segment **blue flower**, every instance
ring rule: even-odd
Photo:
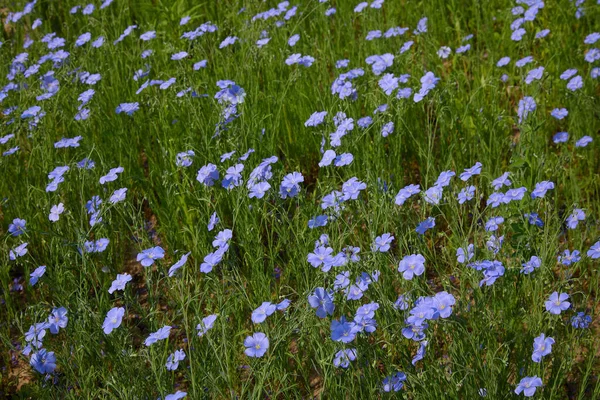
[[[565,293],[560,293],[556,292],[553,292],[545,303],[546,310],[552,314],[557,315],[566,310],[571,307],[571,303],[567,301],[569,299],[569,295]]]
[[[49,352],[45,349],[41,349],[36,353],[31,356],[30,365],[37,371],[42,374],[48,374],[54,372],[56,365],[56,358],[54,352]]]
[[[200,168],[198,172],[196,179],[199,182],[209,187],[214,185],[214,182],[219,179],[219,173],[215,164],[210,163]]]
[[[113,330],[117,328],[121,325],[123,316],[124,316],[125,310],[123,307],[114,307],[108,312],[103,325],[103,330],[106,335],[110,334]]]
[[[9,225],[8,232],[9,233],[13,236],[18,236],[25,233],[26,220],[18,218],[15,218],[11,224]]]
[[[333,294],[327,291],[324,288],[320,287],[316,288],[314,293],[308,296],[308,301],[311,307],[316,310],[316,315],[320,318],[326,318],[327,315],[333,315],[334,310],[335,306],[333,302]]]
[[[574,328],[579,329],[584,329],[588,328],[592,321],[592,320],[591,316],[587,315],[583,312],[579,312],[571,318],[571,324]]]
[[[180,349],[169,355],[167,359],[166,367],[168,371],[173,371],[177,370],[180,361],[184,360],[186,356],[186,355],[183,349]]]
[[[198,324],[196,328],[198,332],[198,336],[200,337],[207,333],[209,331],[208,330],[212,329],[217,318],[217,314],[212,314],[202,319],[201,323]]]
[[[356,324],[353,322],[348,322],[343,315],[338,322],[338,320],[333,320],[331,324],[331,336],[332,340],[337,341],[344,343],[350,343],[355,339],[356,335]]]
[[[29,285],[34,286],[43,275],[45,274],[46,270],[46,266],[38,266],[30,275]]]
[[[541,362],[541,358],[551,353],[552,349],[552,345],[556,342],[552,337],[546,337],[544,333],[542,334],[534,339],[534,343],[533,345],[534,349],[533,353],[531,357],[533,361],[537,363]]]
[[[270,302],[263,302],[260,306],[253,311],[251,317],[252,322],[256,324],[264,322],[268,316],[272,315],[276,310],[276,306]]]
[[[304,178],[301,173],[297,172],[292,173],[288,174],[283,178],[280,188],[280,197],[283,199],[295,197],[299,194],[300,188],[299,183],[304,182]]]
[[[155,332],[151,333],[148,338],[147,337],[144,343],[144,345],[148,347],[155,343],[159,340],[164,340],[168,338],[170,333],[171,327],[171,326],[166,325]]]
[[[374,242],[372,246],[372,250],[378,252],[387,252],[390,248],[391,243],[393,242],[394,238],[390,233],[384,233],[383,235],[376,237]]]
[[[164,258],[164,250],[159,246],[155,246],[157,247],[152,247],[144,250],[137,255],[137,261],[141,263],[143,267],[148,267],[154,264],[155,260]]]
[[[541,260],[536,256],[532,256],[529,261],[523,264],[522,265],[521,273],[525,274],[529,274],[533,272],[535,269],[540,267],[541,265]]]
[[[61,328],[66,328],[68,321],[67,310],[63,307],[53,309],[49,317],[48,316],[47,326],[52,334],[57,334]]]
[[[261,332],[257,332],[252,335],[247,337],[244,341],[244,346],[246,347],[245,354],[249,357],[261,357],[265,354],[269,347],[269,341],[266,335]]]
[[[357,356],[356,349],[351,349],[344,349],[339,351],[335,354],[333,362],[334,366],[344,368],[349,368],[350,362],[355,360]]]
[[[425,270],[424,262],[425,264],[425,258],[420,254],[413,254],[404,257],[399,263],[398,272],[403,272],[403,278],[411,281],[413,277],[422,275]]]
[[[435,227],[435,218],[433,217],[429,217],[423,221],[421,223],[420,222],[416,228],[416,232],[421,235],[424,235],[426,231],[434,227]]]
[[[543,384],[541,379],[536,376],[531,377],[525,377],[521,379],[514,392],[518,395],[523,393],[525,397],[531,397],[535,394],[537,387],[541,387]]]

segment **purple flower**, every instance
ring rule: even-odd
[[[420,193],[420,185],[411,184],[411,185],[406,186],[399,191],[395,198],[395,204],[400,206],[404,204],[406,200],[407,200],[412,196],[416,194]]]
[[[420,222],[416,228],[416,232],[421,235],[424,235],[426,231],[434,227],[435,227],[435,218],[433,217],[429,217],[423,221],[421,223]]]
[[[591,324],[592,320],[591,316],[587,315],[583,312],[578,312],[576,315],[571,318],[571,323],[574,328],[579,329],[584,329],[588,328],[589,324]]]
[[[374,242],[372,246],[372,250],[378,252],[387,252],[390,248],[391,243],[393,242],[394,238],[390,233],[384,233],[383,235],[376,237]]]
[[[485,230],[489,232],[493,232],[497,230],[498,229],[500,224],[504,223],[504,218],[500,216],[498,217],[493,217],[488,220],[485,225]]]
[[[55,371],[56,365],[56,358],[54,352],[49,352],[45,349],[41,349],[36,353],[31,356],[30,365],[37,371],[42,374],[49,374]]]
[[[180,259],[174,264],[169,268],[168,275],[170,277],[174,276],[177,271],[187,263],[188,258],[191,253],[189,252],[187,253],[182,255]]]
[[[209,163],[201,168],[198,172],[196,180],[208,187],[213,186],[215,181],[219,179],[219,173],[215,164]]]
[[[585,147],[594,140],[589,136],[584,136],[582,137],[576,141],[575,146],[576,147]]]
[[[465,169],[465,171],[460,175],[460,179],[463,181],[467,181],[469,179],[474,175],[479,175],[481,171],[482,165],[480,162],[475,162],[477,163],[473,166],[469,168]]]
[[[144,344],[148,347],[160,340],[164,340],[168,338],[170,333],[171,327],[171,326],[166,325],[155,332],[151,333],[145,341]]]
[[[565,293],[560,293],[556,292],[553,292],[545,303],[546,310],[552,314],[559,315],[563,311],[567,310],[570,307],[571,303],[567,301],[569,299],[569,295]]]
[[[471,185],[464,188],[459,192],[458,196],[458,200],[459,204],[462,204],[474,198],[476,187]]]
[[[570,91],[575,91],[582,88],[583,86],[583,81],[581,77],[581,76],[578,75],[573,78],[568,82],[567,87]]]
[[[522,265],[521,273],[525,274],[529,274],[533,272],[535,269],[540,267],[541,265],[541,260],[536,256],[532,256],[529,261],[523,264]]]
[[[45,274],[46,270],[46,266],[38,266],[30,275],[29,285],[34,286],[43,275]]]
[[[568,132],[557,132],[553,137],[553,141],[555,144],[564,143],[568,141],[569,136]]]
[[[15,237],[25,233],[26,220],[18,218],[15,218],[9,226],[8,229],[8,233]]]
[[[334,260],[332,256],[333,250],[331,247],[318,246],[320,247],[315,248],[314,253],[309,253],[307,257],[307,261],[315,268],[317,268],[323,265],[322,270],[325,272],[329,271]]]
[[[587,253],[587,256],[593,259],[597,259],[600,258],[600,241],[598,241],[591,246]]]
[[[212,329],[217,318],[217,314],[212,314],[202,319],[201,323],[198,324],[196,328],[198,332],[198,336],[200,337],[207,333],[209,331],[208,330]]]
[[[551,116],[559,120],[561,120],[567,116],[568,114],[568,110],[565,108],[554,108],[551,113]]]
[[[116,278],[112,283],[108,291],[111,294],[118,290],[124,290],[127,283],[131,281],[132,280],[132,276],[127,273],[123,273],[125,274],[118,274]]]
[[[553,189],[554,189],[555,186],[553,182],[549,181],[541,181],[543,182],[536,183],[535,189],[532,191],[531,196],[532,199],[539,198],[544,198],[547,191]]]
[[[518,395],[523,393],[525,397],[531,397],[535,394],[537,387],[541,387],[543,384],[541,379],[536,376],[531,377],[525,377],[521,379],[514,392]]]
[[[425,270],[424,262],[425,264],[425,258],[420,254],[413,254],[404,257],[399,263],[398,272],[403,272],[403,278],[411,281],[413,277],[422,275]]]
[[[474,246],[473,244],[469,244],[466,249],[464,248],[458,248],[456,252],[457,260],[459,263],[463,264],[467,261],[470,261],[474,255]]]
[[[552,349],[552,345],[556,342],[552,337],[546,337],[543,332],[541,335],[535,338],[533,346],[534,350],[531,357],[533,361],[537,363],[541,362],[541,358],[551,353]]]
[[[124,316],[125,310],[123,307],[114,307],[108,312],[103,324],[103,330],[106,335],[110,334],[113,330],[117,328],[121,325],[123,316]]]
[[[334,310],[335,306],[333,302],[333,294],[327,291],[321,287],[316,288],[314,293],[308,296],[308,301],[311,307],[316,310],[316,315],[320,318],[326,318],[327,315],[333,315]]]
[[[537,105],[535,101],[532,97],[527,96],[519,101],[518,110],[517,115],[518,113],[518,122],[520,123],[531,113],[536,109]]]
[[[566,220],[567,228],[570,229],[575,229],[578,225],[579,221],[581,221],[585,220],[585,214],[583,210],[581,209],[576,208],[571,215],[568,216]]]
[[[382,137],[386,137],[393,133],[394,129],[394,123],[391,121],[383,125],[381,133]]]
[[[245,354],[249,357],[261,357],[265,354],[269,347],[269,341],[266,335],[261,332],[257,332],[252,335],[247,337],[244,341],[244,346],[246,347]]]
[[[144,250],[137,255],[137,261],[141,263],[143,267],[148,267],[154,264],[155,260],[164,258],[164,250],[159,246],[155,246],[157,247],[152,247]]]
[[[301,173],[297,172],[292,173],[288,174],[283,178],[280,188],[280,197],[283,199],[295,197],[299,194],[300,188],[299,183],[304,182],[304,178]]]
[[[166,365],[167,370],[173,371],[177,370],[179,363],[179,361],[181,361],[185,359],[186,355],[183,349],[180,349],[169,355]]]
[[[333,320],[331,324],[331,340],[338,341],[344,343],[349,343],[353,341],[356,336],[356,330],[355,332],[356,324],[353,322],[348,322],[343,315],[338,322],[338,320]]]
[[[344,368],[349,368],[350,362],[355,360],[357,356],[356,353],[356,349],[344,349],[337,352],[334,357],[333,362],[334,366]]]
[[[53,309],[49,317],[48,316],[47,326],[52,334],[58,334],[59,330],[66,328],[68,321],[67,315],[68,311],[63,307]]]
[[[397,392],[401,390],[404,385],[403,382],[407,379],[406,374],[402,372],[396,372],[396,373],[385,378],[382,383],[384,393],[385,392]]]
[[[258,324],[264,322],[268,316],[272,315],[276,310],[276,306],[270,302],[264,302],[252,312],[251,319],[253,323]]]
[[[310,229],[314,229],[314,228],[326,226],[328,221],[328,216],[326,215],[320,215],[308,221],[308,226]]]

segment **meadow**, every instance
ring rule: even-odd
[[[98,0],[89,4],[68,0],[6,0],[0,4],[0,288],[0,397],[31,399],[517,399],[600,399],[600,0],[480,0],[296,0],[279,2],[268,0]]]

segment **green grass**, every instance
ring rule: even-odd
[[[513,1],[385,1],[383,8],[352,12],[358,1],[298,1],[298,14],[278,29],[273,20],[249,22],[252,15],[276,6],[277,2],[121,0],[88,16],[69,14],[76,2],[39,0],[32,14],[4,28],[0,60],[6,72],[16,54],[29,51],[29,64],[48,51],[39,39],[52,31],[67,40],[68,62],[54,71],[61,88],[54,97],[39,103],[47,114],[32,132],[19,116],[40,94],[38,76],[16,78],[31,89],[11,92],[0,108],[20,106],[11,116],[0,115],[0,135],[16,134],[1,152],[18,145],[21,151],[0,159],[0,284],[1,394],[9,398],[87,398],[154,399],[182,389],[191,398],[340,398],[475,399],[483,387],[490,399],[509,399],[521,377],[537,375],[544,381],[535,398],[558,399],[600,399],[598,307],[599,263],[584,255],[600,235],[600,109],[598,80],[589,76],[593,65],[584,61],[586,35],[600,31],[600,6],[588,0],[583,18],[575,19],[576,6],[569,1],[547,2],[520,42],[510,41]],[[338,293],[334,317],[319,320],[306,298],[317,287],[331,288],[337,272],[324,273],[308,265],[306,257],[321,234],[328,233],[335,253],[348,245],[361,247],[361,261],[336,270],[350,270],[353,281],[362,272],[382,271],[360,301],[347,301]],[[430,322],[426,357],[414,366],[410,363],[419,345],[401,335],[407,313],[392,307],[399,294],[430,296],[445,289],[457,299],[452,317]],[[264,199],[249,199],[245,184],[229,192],[217,185],[209,189],[195,180],[198,169],[209,162],[217,164],[222,172],[249,148],[257,150],[245,163],[244,180],[261,159],[276,155],[270,190]],[[57,365],[54,381],[34,371],[21,351],[26,330],[61,305],[68,310],[69,324],[56,335],[46,334],[43,347],[56,353]],[[397,56],[387,72],[412,75],[407,85],[418,91],[420,77],[429,70],[442,79],[421,103],[385,96],[364,58],[389,52]],[[438,207],[415,197],[401,207],[393,203],[398,189],[413,183],[429,189],[443,170],[461,172],[479,160],[483,172],[469,182],[477,187],[476,199],[460,206],[455,197],[465,184],[455,177]],[[485,220],[500,214],[506,219],[498,232],[506,238],[497,257],[507,270],[491,287],[478,287],[483,274],[456,262],[456,249],[474,242],[479,260],[495,258],[486,248]],[[351,166],[319,168],[321,137],[335,130],[331,117],[340,111],[355,119],[372,114],[374,125],[348,133],[337,151],[355,155]],[[352,319],[358,305],[378,301],[377,330],[345,346],[330,339],[330,322],[344,315]],[[320,200],[354,175],[368,185],[357,201],[347,202],[339,218],[322,228],[308,229],[308,220],[321,213]],[[221,79],[232,79],[248,93],[236,119],[222,134],[213,139],[221,108],[213,98]],[[493,191],[489,182],[509,170],[514,187],[528,187],[524,200],[492,209],[484,202]],[[339,74],[334,61],[348,57],[351,68],[365,68],[365,75],[353,81],[359,100],[339,100],[329,88]],[[198,269],[217,231],[228,228],[234,232],[230,248],[222,263],[207,275]],[[89,87],[73,80],[73,68],[100,74],[87,121],[75,121],[79,94]],[[426,274],[407,282],[396,269],[401,258],[414,252],[426,256]],[[271,346],[263,358],[252,359],[244,356],[243,338],[257,331],[267,333]],[[295,170],[305,175],[300,197],[283,201],[277,194],[283,176]],[[176,84],[164,91],[151,86],[136,96],[135,70],[151,67],[149,79],[177,78]],[[285,297],[293,303],[258,326],[250,321],[251,312],[264,301],[278,302]],[[543,304],[553,291],[570,293],[572,308],[558,316],[547,313]],[[541,332],[556,339],[552,352],[540,364],[532,362],[533,341]],[[158,244],[164,248],[167,256],[148,269],[136,262],[137,252]],[[107,312],[118,305],[127,309],[121,327],[106,336],[101,327]],[[383,394],[381,380],[398,370],[407,373],[405,387],[397,394]],[[104,200],[101,223],[90,228],[85,203],[96,194]],[[368,31],[398,26],[411,27],[403,37],[365,41]],[[46,193],[47,174],[60,164],[72,167],[56,192]],[[467,34],[473,34],[470,51],[441,60],[435,53],[443,44],[456,49]],[[80,254],[76,249],[92,238],[110,238],[108,249],[100,254]],[[335,352],[354,347],[359,355],[346,371],[332,365]],[[585,85],[573,93],[559,77],[567,68],[578,68]],[[369,249],[375,237],[387,232],[396,236],[390,253],[375,253]],[[107,37],[102,48],[74,47],[74,40],[84,32]],[[538,109],[518,125],[517,106],[522,96],[534,96]],[[191,42],[178,37],[209,20],[219,29]],[[169,339],[146,348],[144,338],[164,325],[174,326]],[[556,261],[564,249],[578,249],[584,257],[569,269]],[[188,355],[175,372],[165,370],[166,356],[182,347]],[[557,185],[543,200],[529,198],[536,182],[551,180]],[[134,277],[124,290],[111,295],[107,291],[116,275],[125,271]],[[587,217],[575,230],[565,230],[565,220],[575,207],[584,209]],[[219,314],[214,328],[200,339],[195,328],[204,316]],[[569,318],[582,310],[594,320],[588,329],[573,329]],[[304,122],[314,111],[328,110],[327,124],[305,129]],[[315,57],[310,68],[284,64],[292,52]],[[168,268],[187,250],[191,258],[175,278],[167,277]],[[13,218],[27,219],[27,233],[16,238],[7,233]],[[196,152],[192,168],[176,167],[176,154],[191,149]],[[529,276],[518,271],[533,254],[540,257],[543,265]],[[54,149],[57,139],[83,135],[79,148]],[[125,168],[117,181],[100,186],[98,179],[117,165]],[[131,116],[114,113],[120,102],[140,102],[140,109]],[[421,237],[414,230],[418,223],[433,215],[437,226]],[[523,83],[528,70],[544,65],[544,78],[529,85]],[[128,187],[127,201],[110,206],[107,198],[120,187]],[[28,241],[28,255],[9,262],[9,249]],[[47,220],[51,206],[62,202],[67,210],[55,224]],[[47,265],[47,273],[31,288],[28,276],[38,265]],[[522,214],[536,211],[546,224],[541,229],[528,224]],[[422,16],[428,16],[428,32],[417,37],[411,33]],[[97,163],[93,170],[79,170],[74,164],[87,156]],[[554,145],[551,138],[557,131],[569,131],[569,143]],[[549,115],[556,106],[569,109],[569,116],[559,122]],[[189,87],[208,98],[176,97],[174,93]],[[133,23],[139,28],[116,46],[111,43]],[[212,233],[205,226],[214,210],[222,221]],[[395,122],[395,133],[383,139],[380,128],[388,121]],[[272,40],[260,50],[254,43],[265,29]],[[586,134],[595,140],[585,148],[575,148],[575,141]],[[219,51],[218,44],[230,34],[241,40]],[[156,29],[157,39],[142,43],[138,34]],[[520,69],[513,62],[531,54],[536,61]],[[173,62],[169,56],[185,49],[191,58]],[[192,63],[207,58],[208,68],[193,72]],[[219,155],[237,149],[231,161],[219,164]],[[21,49],[26,33],[37,41],[27,50]],[[408,53],[397,54],[406,40],[416,41]],[[547,27],[552,31],[545,39],[534,39],[535,33]],[[302,37],[293,49],[286,42],[296,32]],[[494,66],[503,55],[512,59],[503,69]],[[150,47],[155,53],[143,61],[139,54]],[[29,28],[38,16],[44,23],[36,31]],[[373,115],[373,110],[386,102],[386,113]],[[179,27],[180,17],[191,15],[190,24]],[[323,15],[329,5],[338,9],[332,17]],[[12,291],[13,279],[18,279],[24,290]],[[7,5],[12,11],[22,10],[23,2]],[[388,191],[379,189],[378,179],[386,180]]]

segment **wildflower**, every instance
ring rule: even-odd
[[[396,373],[385,378],[382,383],[384,392],[393,392],[391,391],[397,392],[401,390],[404,385],[403,381],[404,382],[407,378],[405,373],[401,372],[396,372]]]
[[[570,299],[568,294],[564,293],[553,292],[545,303],[546,310],[552,314],[559,315],[563,311],[567,310],[570,306],[572,304],[566,300]]]
[[[280,188],[280,197],[283,199],[295,197],[299,194],[300,188],[299,183],[304,182],[304,178],[301,173],[297,172],[292,173],[288,174],[283,178]]]
[[[554,183],[549,181],[541,181],[543,182],[536,183],[535,189],[532,191],[531,196],[532,199],[539,198],[544,198],[547,191],[553,189],[554,189]]]
[[[587,256],[593,259],[597,259],[600,258],[600,241],[598,241],[591,246],[587,253]]]
[[[261,332],[257,332],[252,335],[247,337],[244,341],[244,346],[246,347],[245,354],[249,357],[261,357],[265,354],[269,347],[269,341],[266,335]]]
[[[117,203],[125,200],[127,191],[129,189],[125,188],[121,188],[114,191],[109,200],[110,204],[115,204]]]
[[[581,209],[576,208],[571,215],[568,216],[566,220],[566,224],[568,229],[575,229],[578,225],[579,221],[584,221],[586,216],[583,210]]]
[[[8,229],[8,233],[15,237],[25,233],[26,220],[18,218],[15,218],[9,226]]]
[[[117,275],[116,279],[112,282],[110,287],[108,291],[111,294],[118,290],[124,290],[127,283],[131,281],[133,279],[131,275],[127,273],[123,273],[125,274],[117,274]]]
[[[340,341],[343,343],[349,343],[353,341],[356,336],[355,328],[356,324],[353,322],[347,322],[344,316],[342,316],[339,321],[334,319],[331,324],[331,339],[335,341]]]
[[[433,186],[428,189],[424,194],[424,200],[428,203],[432,204],[437,205],[439,204],[442,198],[443,192],[443,188],[440,186]]]
[[[592,137],[586,135],[577,140],[575,144],[575,147],[585,147],[590,143],[593,141]]]
[[[164,258],[164,250],[159,246],[155,246],[157,247],[152,247],[142,251],[137,256],[137,262],[141,262],[142,266],[147,267],[153,265],[155,260]]]
[[[209,163],[201,168],[198,172],[196,180],[208,187],[213,186],[214,182],[219,179],[219,173],[217,169],[216,165]]]
[[[588,328],[592,321],[592,320],[591,316],[587,315],[583,312],[579,312],[571,318],[571,324],[574,328],[579,329],[584,329]]]
[[[433,217],[429,217],[423,221],[421,223],[420,222],[416,228],[416,232],[421,235],[424,235],[426,231],[434,227],[435,227],[435,218]]]
[[[253,311],[251,316],[252,322],[256,324],[264,322],[268,316],[272,315],[276,310],[276,306],[270,302],[263,302],[258,308]]]
[[[579,261],[581,258],[580,253],[578,250],[574,250],[571,254],[570,250],[566,249],[561,256],[558,256],[558,262],[560,262],[564,265],[567,266]]]
[[[568,114],[568,110],[565,108],[556,108],[552,110],[551,115],[553,117],[559,120],[561,120],[567,116]]]
[[[567,89],[574,92],[575,91],[582,88],[583,86],[583,82],[582,77],[578,75],[571,79],[567,84]]]
[[[164,400],[178,400],[182,399],[187,396],[187,392],[179,391],[179,390],[175,393],[166,395]]]
[[[108,312],[103,325],[103,330],[106,335],[110,334],[113,330],[117,328],[121,325],[123,316],[124,316],[125,310],[123,307],[114,307]]]
[[[420,189],[420,185],[416,185],[412,184],[407,186],[406,186],[399,191],[395,198],[395,204],[400,206],[404,204],[406,200],[408,200],[412,195],[417,194],[421,191]]]
[[[427,339],[420,342],[419,350],[418,348],[416,355],[413,358],[411,362],[414,366],[419,361],[423,359],[425,355],[425,350],[428,343]]]
[[[542,77],[544,71],[544,67],[540,66],[529,71],[525,79],[525,83],[527,84],[531,84],[534,80],[540,80]]]
[[[171,327],[171,326],[166,325],[155,332],[151,333],[145,341],[144,344],[148,347],[155,343],[159,340],[163,340],[168,338],[170,333]]]
[[[349,368],[350,362],[355,360],[357,356],[356,353],[356,349],[344,349],[339,351],[335,354],[333,362],[334,366],[344,368]]]
[[[46,270],[46,266],[38,266],[30,275],[29,285],[34,286],[43,275],[45,274]]]
[[[167,359],[166,368],[170,371],[176,371],[179,365],[179,361],[181,361],[185,359],[186,355],[183,349],[180,349],[169,355]]]
[[[501,217],[493,217],[489,219],[486,223],[485,227],[486,231],[491,232],[495,231],[498,229],[499,225],[503,223],[504,222],[504,218],[500,216]]]
[[[387,137],[389,134],[393,133],[394,129],[394,123],[391,121],[383,125],[381,133],[383,137]]]
[[[47,326],[52,334],[58,334],[59,330],[66,328],[68,322],[67,311],[65,307],[59,307],[61,308],[56,308],[52,310],[51,315],[48,317]]]
[[[418,276],[422,275],[425,270],[424,262],[425,264],[425,258],[420,254],[411,254],[413,255],[406,256],[399,262],[398,272],[402,272],[404,279],[411,280],[415,275]]]
[[[456,252],[457,260],[457,262],[463,264],[466,262],[471,260],[474,255],[474,246],[473,244],[469,244],[466,249],[464,248],[458,248]]]
[[[458,200],[459,204],[462,204],[474,198],[475,191],[476,187],[471,185],[464,188],[459,192],[458,196]]]
[[[523,393],[525,397],[531,397],[535,394],[537,387],[541,387],[543,384],[541,379],[536,376],[531,377],[525,377],[521,379],[514,392],[518,395]]]
[[[450,184],[450,180],[454,175],[455,177],[455,172],[450,170],[449,171],[445,171],[441,172],[434,185],[435,186],[442,188],[447,186]]]
[[[534,345],[533,343],[534,350],[532,356],[532,360],[537,363],[541,362],[541,358],[551,353],[552,349],[552,345],[556,342],[552,337],[546,337],[544,333],[543,333],[534,339]]]
[[[442,46],[437,52],[437,54],[440,58],[445,59],[451,54],[451,48],[446,46]]]
[[[333,253],[333,249],[330,247],[318,246],[320,247],[315,248],[314,253],[309,253],[307,259],[307,260],[315,269],[323,265],[322,269],[326,272],[330,269],[333,262],[333,257],[330,255]]]
[[[518,110],[518,118],[519,116],[518,122],[521,123],[531,112],[535,111],[536,107],[537,106],[535,100],[531,97],[527,96],[525,97],[519,101]]]
[[[16,258],[24,256],[28,251],[27,247],[29,243],[24,243],[20,245],[19,245],[11,250],[9,252],[9,259],[12,261],[16,260]]]
[[[383,252],[387,252],[390,248],[391,243],[393,242],[394,238],[390,233],[384,233],[383,235],[376,237],[374,243],[372,247],[373,251]]]
[[[327,315],[333,315],[334,310],[335,306],[333,302],[333,294],[327,291],[323,288],[319,287],[308,297],[308,301],[311,307],[316,310],[316,315],[320,318],[326,318]]]
[[[202,319],[201,323],[198,324],[196,328],[198,332],[198,336],[200,337],[207,333],[209,331],[208,330],[212,329],[217,318],[217,314],[212,314]]]
[[[56,365],[56,358],[54,352],[49,352],[45,349],[40,349],[38,352],[33,354],[30,360],[30,365],[37,371],[42,374],[48,374],[54,372]]]
[[[535,269],[540,267],[541,265],[541,260],[536,256],[532,256],[529,261],[523,264],[522,265],[521,273],[525,274],[529,274],[533,272],[534,270]]]
[[[569,136],[570,135],[566,132],[557,132],[553,137],[553,141],[555,144],[564,143],[568,140]]]

